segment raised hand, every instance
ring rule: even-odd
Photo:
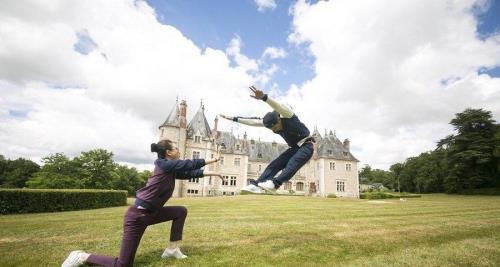
[[[249,95],[253,98],[260,100],[264,97],[264,95],[263,91],[259,90],[259,89],[252,85],[252,86],[249,87],[253,94],[254,95]]]

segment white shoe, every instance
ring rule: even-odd
[[[182,253],[178,247],[174,249],[172,249],[166,248],[161,257],[164,258],[173,257],[177,259],[184,259],[188,257]]]
[[[268,181],[258,183],[258,186],[263,189],[271,193],[275,193],[276,192],[276,188],[274,182],[271,180],[266,180]]]
[[[263,193],[263,190],[257,186],[256,186],[253,184],[249,184],[241,189],[242,192],[244,192],[252,194],[259,194]]]
[[[84,252],[79,250],[75,251],[72,251],[66,259],[62,264],[61,267],[75,267],[83,265],[85,262]]]

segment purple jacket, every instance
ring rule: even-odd
[[[175,179],[186,179],[203,177],[203,171],[201,167],[205,166],[205,159],[181,160],[174,160],[158,159],[154,161],[155,166],[154,171],[152,176],[148,178],[147,184],[136,192],[136,205],[140,205],[148,209],[156,210],[162,208],[172,195],[175,185]]]

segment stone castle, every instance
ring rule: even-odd
[[[206,166],[210,170],[219,172],[226,178],[224,182],[217,177],[210,177],[196,178],[189,180],[177,180],[173,197],[198,197],[239,194],[242,187],[247,185],[250,179],[257,179],[271,161],[289,147],[285,144],[270,142],[264,142],[250,138],[245,133],[242,139],[236,137],[230,132],[218,131],[218,117],[214,121],[214,127],[211,128],[205,116],[203,103],[189,123],[187,123],[187,105],[184,100],[174,106],[163,124],[159,125],[160,135],[160,140],[167,139],[173,141],[178,148],[182,158],[213,158],[219,150],[222,156],[220,162]],[[359,183],[357,165],[359,161],[351,154],[349,140],[340,141],[332,131],[321,136],[316,127],[312,133],[316,140],[314,154],[311,160],[299,170],[289,182],[283,184],[277,192],[301,195],[325,197],[334,193],[337,197],[350,197],[359,198]]]

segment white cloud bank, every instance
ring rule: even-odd
[[[315,59],[315,77],[301,86],[291,89],[286,97],[308,121],[316,123],[320,127],[335,128],[341,137],[351,139],[355,154],[362,162],[385,168],[396,162],[434,148],[435,142],[451,133],[451,129],[447,123],[453,118],[455,113],[462,112],[466,107],[482,108],[492,111],[496,119],[500,119],[500,79],[477,73],[479,69],[500,66],[500,34],[495,34],[481,41],[476,31],[478,22],[472,12],[485,7],[486,1],[396,1],[375,0],[355,1],[337,0],[312,4],[299,0],[291,11],[293,15],[293,31],[289,36],[289,42],[306,46]]]
[[[208,119],[212,120],[217,113],[261,116],[268,109],[265,104],[249,99],[247,86],[253,83],[268,84],[279,67],[267,61],[287,54],[278,48],[264,51],[260,59],[251,59],[240,52],[243,42],[238,36],[234,38],[225,51],[209,48],[202,50],[175,28],[158,22],[154,11],[144,1],[66,1],[11,1],[3,1],[0,14],[0,154],[13,158],[22,156],[37,160],[50,153],[63,152],[71,156],[96,147],[103,147],[114,152],[118,161],[145,166],[155,157],[148,150],[149,144],[158,138],[157,126],[164,120],[178,96],[188,101],[188,117],[192,117],[203,97]],[[293,23],[289,41],[307,49],[315,59],[315,77],[303,85],[293,86],[282,96],[274,85],[271,90],[277,97],[291,105],[303,121],[310,127],[335,128],[340,138],[350,138],[353,152],[362,162],[385,168],[391,164],[434,147],[434,142],[451,132],[447,121],[467,107],[480,107],[493,111],[496,118],[500,116],[500,81],[485,74],[478,74],[478,69],[500,66],[500,39],[498,35],[481,40],[476,33],[477,22],[471,12],[471,7],[484,2],[464,1],[337,1],[313,3],[298,1],[292,9]],[[223,129],[233,128],[241,134],[248,130],[249,136],[271,138],[270,133],[220,120]]]

